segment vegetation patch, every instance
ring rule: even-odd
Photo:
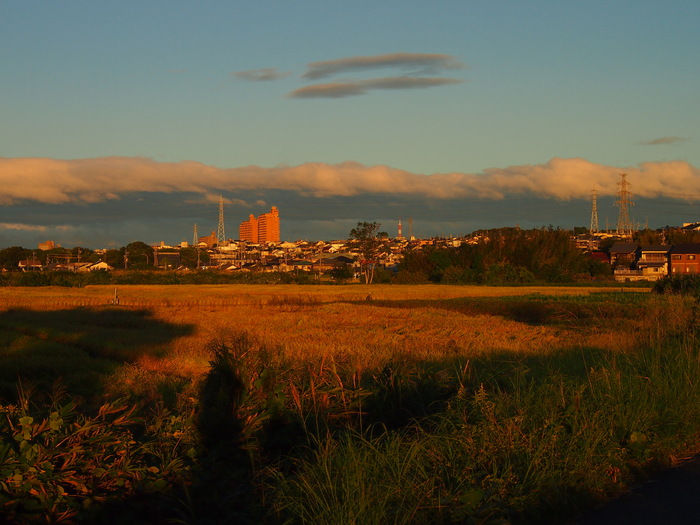
[[[465,287],[300,288],[127,288],[121,294],[150,306],[117,306],[25,308],[2,312],[0,370],[14,362],[13,374],[6,374],[0,409],[0,512],[16,522],[107,522],[154,518],[181,523],[241,522],[246,523],[561,523],[695,451],[700,427],[700,355],[696,339],[694,298],[670,294],[537,290],[473,289],[482,296],[464,296]],[[63,388],[52,384],[61,376]]]

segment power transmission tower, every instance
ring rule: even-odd
[[[624,173],[620,173],[621,180],[618,184],[619,188],[618,195],[618,199],[614,204],[620,208],[617,229],[617,234],[622,235],[627,235],[631,236],[633,232],[633,228],[629,213],[629,206],[633,206],[634,204],[631,199],[631,195],[629,191],[629,184],[626,179],[627,175]]]
[[[224,224],[224,216],[223,197],[224,196],[220,195],[219,204],[219,218],[217,234],[217,243],[219,246],[223,245],[226,239],[225,235]]]
[[[197,225],[198,224],[194,223],[193,236],[193,245],[196,246],[198,245],[199,241],[198,230]]]
[[[597,192],[596,189],[592,190],[592,210],[590,228],[590,234],[598,233],[599,226],[598,225],[598,221],[597,198]]]

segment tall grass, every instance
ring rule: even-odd
[[[619,493],[647,475],[690,454],[700,430],[700,361],[692,302],[682,297],[624,293],[486,298],[458,297],[448,288],[437,290],[444,295],[430,298],[434,287],[417,287],[395,296],[373,288],[373,301],[365,301],[366,292],[341,289],[304,294],[294,287],[277,296],[268,288],[220,291],[227,299],[203,297],[181,287],[159,298],[156,288],[128,290],[150,304],[148,311],[121,306],[120,314],[88,315],[92,328],[85,330],[85,310],[8,313],[2,333],[15,351],[31,355],[35,341],[49,341],[58,347],[84,347],[100,357],[100,335],[112,337],[104,352],[117,369],[99,372],[107,398],[136,408],[121,449],[158,490],[132,490],[138,480],[122,488],[108,480],[115,496],[127,495],[130,509],[155,507],[162,517],[188,523],[236,522],[303,523],[549,523],[561,521],[592,504]],[[15,434],[24,432],[16,403],[0,410],[8,420],[0,445],[16,451]],[[94,419],[101,403],[72,408],[63,420],[95,424],[95,432],[111,435],[107,417],[103,429]],[[0,456],[0,483],[14,483],[15,467]],[[17,516],[30,512],[22,502],[34,498],[28,489],[10,502]],[[33,422],[49,421],[57,409],[50,404],[33,410]],[[114,503],[109,498],[98,501],[103,513]],[[25,457],[26,470],[45,468]],[[51,519],[77,506],[56,507]],[[57,455],[42,461],[55,467],[61,461]],[[137,352],[127,349],[143,339]]]

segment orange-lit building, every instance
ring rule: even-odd
[[[258,243],[258,221],[253,214],[250,214],[248,220],[241,223],[239,230],[239,239],[243,241],[254,243]]]
[[[257,218],[251,214],[248,220],[241,223],[239,230],[239,236],[240,240],[253,243],[259,243],[280,242],[280,222],[278,209],[273,206],[269,212],[262,214]]]
[[[205,243],[209,249],[210,248],[216,246],[218,243],[216,232],[212,231],[210,235],[208,236],[199,237],[198,242],[201,243]]]

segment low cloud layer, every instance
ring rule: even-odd
[[[148,158],[116,157],[66,160],[39,158],[0,158],[0,204],[10,206],[25,202],[52,204],[77,203],[89,204],[119,199],[126,195],[141,193],[183,193],[200,195],[209,202],[215,201],[220,193],[265,190],[282,190],[319,198],[356,196],[366,194],[412,195],[421,199],[451,200],[464,198],[498,200],[513,196],[528,195],[559,200],[589,199],[593,188],[601,196],[617,194],[620,171],[627,173],[632,193],[641,197],[677,197],[681,195],[700,195],[700,170],[686,162],[648,162],[632,167],[621,168],[601,165],[577,158],[569,159],[555,158],[543,164],[491,168],[479,173],[448,173],[425,175],[383,166],[368,166],[353,162],[336,164],[308,163],[297,166],[267,168],[254,166],[224,169],[193,162],[161,163]]]
[[[302,77],[308,80],[316,80],[342,74],[384,68],[396,68],[414,75],[436,74],[441,71],[448,70],[462,69],[466,66],[452,55],[441,54],[409,53],[393,53],[373,56],[358,56],[324,61],[314,62],[307,65],[307,70]]]

